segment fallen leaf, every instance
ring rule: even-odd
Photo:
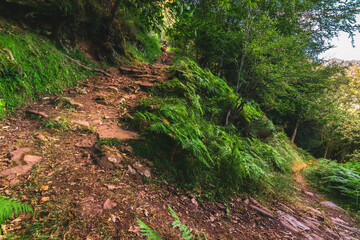
[[[47,185],[43,185],[40,190],[43,191],[47,191],[49,188],[49,186]]]
[[[48,197],[42,197],[40,201],[42,203],[49,201],[51,199]]]

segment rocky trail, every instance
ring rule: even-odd
[[[137,221],[138,217],[166,239],[181,239],[181,233],[171,225],[174,220],[169,213],[168,206],[172,207],[181,220],[195,234],[195,230],[206,233],[208,239],[360,239],[360,230],[355,227],[358,223],[346,214],[344,210],[309,189],[299,171],[307,165],[303,163],[295,163],[294,170],[295,199],[287,202],[276,199],[268,199],[268,202],[259,202],[252,198],[242,197],[235,198],[229,204],[200,202],[195,196],[170,185],[165,181],[156,178],[157,171],[152,162],[137,156],[130,144],[143,136],[129,129],[124,120],[131,119],[135,108],[140,101],[148,96],[147,90],[157,83],[170,79],[172,75],[168,66],[157,63],[106,69],[112,76],[95,75],[76,87],[60,95],[45,97],[37,102],[18,110],[0,124],[0,194],[10,196],[22,202],[31,204],[34,210],[34,214],[24,214],[2,226],[3,232],[17,236],[26,236],[31,239],[143,239]],[[99,144],[99,141],[111,142],[112,147]]]

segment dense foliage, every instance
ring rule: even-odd
[[[276,133],[274,127],[255,104],[248,103],[236,113],[241,124],[235,125],[231,124],[224,126],[224,122],[229,108],[241,105],[241,99],[225,81],[200,68],[193,62],[189,60],[181,61],[174,79],[158,86],[153,91],[154,97],[147,100],[140,106],[133,122],[143,133],[146,137],[147,141],[136,144],[137,151],[149,158],[153,159],[162,172],[179,182],[206,195],[211,198],[220,198],[229,196],[240,189],[244,190],[270,186],[274,172],[288,172],[290,163],[295,158],[290,146],[279,133]],[[257,137],[269,138],[269,144],[262,142]]]
[[[242,98],[244,104],[249,101],[254,101],[258,103],[263,111],[272,119],[275,124],[283,126],[287,134],[295,142],[310,151],[317,156],[326,156],[336,159],[341,159],[335,153],[337,149],[331,149],[335,144],[329,145],[323,141],[324,134],[331,136],[327,126],[337,120],[333,112],[339,108],[333,106],[340,96],[336,91],[347,84],[348,80],[339,67],[334,65],[323,65],[316,61],[318,54],[330,47],[328,43],[331,38],[337,35],[340,30],[349,33],[350,38],[359,28],[359,24],[355,22],[355,16],[360,12],[360,3],[356,1],[339,2],[339,1],[238,1],[227,0],[195,1],[187,1],[175,1],[168,4],[173,14],[172,24],[168,32],[176,46],[180,47],[184,53],[194,57],[202,67],[207,67],[216,75],[226,77],[229,83]],[[233,109],[229,109],[229,121],[237,121],[235,115],[231,114]],[[327,139],[328,143],[335,139]]]
[[[324,159],[320,159],[318,163],[307,170],[307,175],[314,185],[325,193],[330,194],[334,199],[339,201],[343,205],[347,205],[351,207],[358,212],[360,209],[360,162],[351,161],[343,164],[339,164],[333,161],[328,160]]]

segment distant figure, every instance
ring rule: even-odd
[[[166,57],[167,55],[166,51],[167,47],[167,41],[165,41],[161,47],[162,54],[161,58],[161,62],[163,63],[166,62]]]

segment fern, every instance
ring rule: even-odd
[[[140,231],[143,236],[147,237],[147,240],[161,240],[161,237],[153,230],[147,225],[139,219],[137,219],[140,227]]]
[[[0,225],[2,225],[5,221],[6,220],[12,217],[13,213],[14,213],[16,217],[19,213],[33,212],[32,208],[28,205],[19,203],[16,201],[12,199],[2,196],[0,196]],[[1,230],[0,228],[0,232],[1,234]]]
[[[179,228],[179,230],[183,233],[182,236],[181,240],[189,240],[193,238],[193,236],[190,232],[190,231],[186,225],[182,224],[179,218],[174,211],[169,205],[168,208],[170,212],[172,217],[176,219],[175,220],[172,224],[174,229],[175,228]]]

